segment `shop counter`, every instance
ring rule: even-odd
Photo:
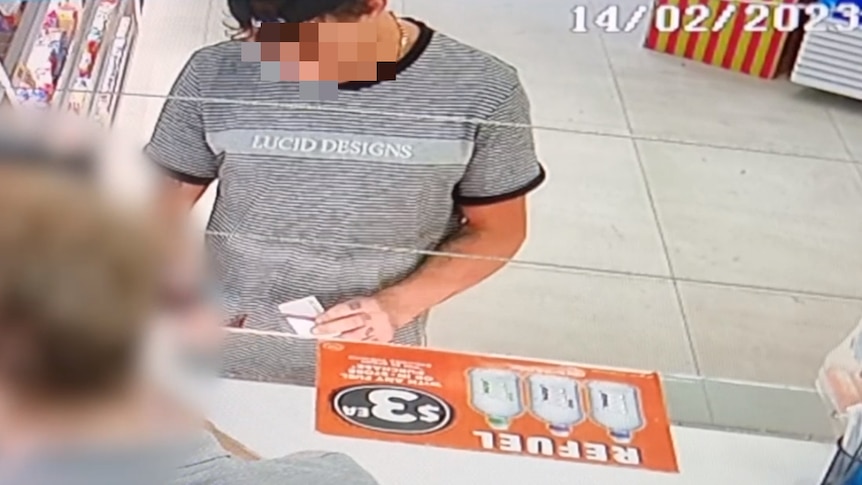
[[[382,485],[497,485],[501,484],[584,485],[692,485],[807,485],[819,483],[833,452],[834,445],[770,437],[678,427],[672,429],[681,472],[677,474],[628,469],[599,465],[566,462],[384,442],[332,437],[317,433],[314,428],[315,389],[290,385],[222,379],[211,392],[207,411],[211,420],[224,431],[267,458],[310,449],[337,451],[351,456],[377,477]]]

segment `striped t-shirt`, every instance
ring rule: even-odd
[[[177,443],[154,442],[135,445],[90,446],[71,449],[57,449],[13,466],[0,462],[0,485],[344,485],[377,485],[377,481],[348,456],[336,453],[313,451],[295,453],[281,458],[246,461],[231,456],[212,435],[203,432]]]
[[[309,103],[300,83],[261,81],[261,63],[241,61],[241,42],[229,41],[195,51],[174,84],[147,149],[149,157],[179,180],[200,185],[219,179],[218,195],[208,225],[208,244],[216,261],[228,312],[247,315],[247,328],[292,332],[277,310],[278,304],[314,294],[327,307],[355,297],[370,296],[410,275],[423,263],[424,255],[408,250],[433,250],[457,233],[463,223],[460,207],[495,203],[527,194],[544,180],[544,172],[536,157],[530,124],[529,103],[514,68],[492,56],[430,29],[420,22],[410,19],[420,27],[420,38],[396,67],[397,80],[380,82],[351,82],[339,85],[338,100]],[[227,354],[229,375],[260,380],[313,382],[315,354],[313,342],[268,336],[232,335]],[[425,317],[398,330],[395,344],[423,345]]]

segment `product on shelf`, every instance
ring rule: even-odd
[[[19,25],[26,2],[22,1],[6,1],[0,2],[0,33],[8,33],[15,32]]]
[[[97,121],[106,125],[110,120],[114,102],[121,83],[130,48],[129,36],[132,19],[128,16],[121,19],[118,26],[116,36],[108,57],[95,105],[94,110],[94,115]]]
[[[11,100],[24,107],[47,108],[55,104],[63,110],[83,116],[91,115],[104,125],[110,123],[119,98],[119,94],[137,27],[136,17],[138,5],[136,0],[47,0],[31,1],[0,0],[0,59],[3,58],[4,38],[13,36],[2,29],[17,28],[24,7],[37,5],[41,22],[35,26],[35,38],[8,72],[10,81],[5,90]]]
[[[76,75],[71,85],[72,92],[67,99],[66,109],[77,114],[85,114],[85,106],[96,81],[93,77],[93,72],[97,62],[98,55],[104,41],[105,31],[118,6],[119,0],[102,0],[98,6],[92,23],[85,39],[82,54],[77,66]]]
[[[74,39],[83,7],[83,0],[52,0],[41,26],[41,30],[27,59],[16,68],[13,81],[18,101],[27,106],[46,107],[50,104],[57,89],[57,83],[64,68],[71,42]]]

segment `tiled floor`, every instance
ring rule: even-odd
[[[647,181],[652,190],[659,223],[664,233],[670,261],[676,277],[862,298],[862,250],[862,183],[853,164],[828,162],[812,159],[725,149],[683,146],[660,142],[637,142]]]
[[[763,81],[640,49],[641,31],[629,34],[569,33],[572,0],[402,0],[394,6],[446,33],[488,51],[516,66],[531,96],[538,149],[550,172],[549,182],[532,197],[530,238],[517,260],[488,282],[440,307],[431,317],[431,345],[641,368],[700,378],[668,377],[667,386],[674,418],[684,422],[820,435],[827,433],[825,415],[812,392],[779,386],[809,388],[824,353],[839,341],[862,316],[862,103],[799,88],[784,81]],[[193,49],[225,38],[224,0],[149,0],[118,123],[120,129],[139,143],[146,139],[174,77]],[[584,4],[594,9],[612,2],[596,0]],[[624,0],[629,10],[642,2]],[[765,403],[782,402],[764,413]]]

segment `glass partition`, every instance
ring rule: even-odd
[[[832,440],[829,415],[812,385],[825,355],[845,338],[862,317],[862,127],[862,111],[855,101],[794,86],[785,77],[769,80],[731,71],[759,61],[727,57],[730,70],[643,48],[650,17],[642,2],[547,0],[403,0],[392,4],[403,15],[421,20],[437,31],[498,58],[480,57],[490,65],[502,61],[516,68],[531,103],[531,134],[548,180],[529,196],[529,225],[524,246],[498,273],[431,310],[427,325],[429,346],[661,371],[673,420],[679,424]],[[256,233],[213,231],[211,241],[250,239],[261,262],[276,240],[319,256],[333,254],[332,245],[355,246],[354,264],[379,261],[381,272],[418,252],[434,257],[435,246],[369,246],[359,237],[325,241],[305,234],[302,228],[281,226]],[[375,113],[365,126],[371,130],[409,119],[425,130],[475,130],[484,120],[424,116],[427,110],[406,100],[396,113]],[[154,93],[139,88],[125,97],[163,97],[192,48],[185,55],[158,52],[164,81]],[[714,58],[729,53],[724,41],[682,32],[672,38],[682,51],[709,50]],[[274,286],[279,282],[277,254],[270,265],[246,267]],[[205,38],[211,43],[228,38],[220,19],[213,13]],[[280,201],[252,196],[243,217],[251,217]],[[495,83],[491,69],[485,77],[451,85],[452,94],[467,93],[478,83]],[[150,72],[156,63],[137,52],[129,74]],[[296,107],[265,106],[263,114],[275,118]],[[313,208],[325,220],[330,207],[324,193]],[[249,178],[255,172],[233,164],[224,169]],[[137,49],[155,41],[144,26]],[[417,217],[429,207],[422,197],[415,198]],[[344,172],[328,171],[335,191]],[[263,285],[247,295],[250,299],[274,290]],[[306,172],[295,174],[297,184],[314,182]],[[383,228],[390,221],[384,213],[371,229]],[[169,24],[178,32],[192,14]],[[158,112],[158,102],[138,111],[152,115]],[[140,120],[118,121],[139,131]],[[451,258],[478,258],[477,254],[446,254]],[[282,203],[297,194],[284,192]]]
[[[430,345],[658,370],[663,373],[672,416],[678,423],[819,438],[832,437],[827,410],[812,386],[826,353],[840,343],[862,317],[862,170],[862,146],[852,134],[862,127],[862,112],[855,101],[795,87],[782,78],[766,81],[643,48],[649,21],[643,2],[571,1],[514,2],[405,0],[405,14],[431,23],[447,34],[493,54],[517,68],[531,98],[536,145],[548,172],[547,183],[530,198],[530,233],[523,249],[503,271],[431,313]],[[694,49],[709,47],[705,34],[682,32],[675,41]]]

